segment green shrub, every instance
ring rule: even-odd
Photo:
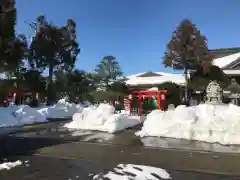
[[[159,86],[158,87],[159,90],[166,90],[168,91],[165,98],[166,100],[164,106],[164,108],[168,108],[166,107],[170,104],[174,104],[175,106],[175,107],[181,104],[181,95],[183,91],[183,87],[181,87],[176,84],[169,82],[165,82],[167,83],[164,83]]]

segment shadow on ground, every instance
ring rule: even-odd
[[[22,154],[27,155],[29,155],[33,153],[38,149],[40,149],[46,147],[57,145],[64,143],[64,142],[58,139],[46,138],[35,138],[27,137],[21,138],[23,137],[10,136],[8,136],[1,139],[0,144],[1,142],[0,146],[1,156],[5,158],[6,157],[18,155]]]
[[[9,135],[1,136],[0,137],[0,159],[4,157],[7,157],[22,154],[30,154],[34,153],[37,149],[41,149],[42,148],[61,144],[65,142],[65,141],[60,138],[55,138],[50,136],[46,137],[40,137],[36,135],[40,134],[43,130],[46,134],[46,132],[50,132],[57,129],[63,125],[65,123],[69,121],[69,120],[64,119],[62,120],[55,120],[48,123],[40,123],[33,125],[28,125],[16,130],[14,133],[10,133]],[[25,133],[32,135],[30,136],[18,136],[18,134],[23,134]]]

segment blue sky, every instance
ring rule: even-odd
[[[89,71],[93,71],[97,63],[106,55],[112,55],[116,57],[120,64],[125,75],[148,71],[172,71],[169,69],[165,69],[162,63],[162,57],[164,53],[166,45],[171,36],[172,32],[183,18],[187,18],[191,19],[208,39],[209,48],[215,48],[240,47],[240,13],[239,9],[240,5],[240,0],[143,0],[45,0],[16,0],[16,5],[18,13],[17,22],[17,32],[26,34],[29,38],[33,33],[32,31],[23,21],[32,22],[39,15],[45,15],[47,19],[58,25],[63,25],[68,18],[72,18],[77,24],[77,35],[81,50],[76,67]]]

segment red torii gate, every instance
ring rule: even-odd
[[[138,115],[141,116],[142,114],[142,103],[143,97],[157,97],[158,105],[158,109],[161,109],[162,100],[163,101],[165,100],[165,96],[168,91],[166,90],[136,90],[133,92],[133,96],[137,97],[138,99]],[[132,94],[131,95],[130,93],[128,98],[130,102],[132,99]],[[130,115],[131,113],[131,105],[129,109],[130,111]]]

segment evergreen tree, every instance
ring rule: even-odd
[[[92,89],[93,84],[93,80],[89,75],[89,74],[82,70],[75,69],[75,70],[67,72],[60,71],[56,71],[55,74],[56,79],[55,84],[56,92],[60,93],[62,95],[69,95],[71,100],[73,100],[77,97],[81,96],[82,94],[90,92]]]
[[[21,71],[23,68],[24,64],[24,60],[27,56],[28,48],[27,40],[25,36],[21,34],[16,37],[15,38],[11,44],[11,48],[9,50],[10,53],[9,58],[7,65],[7,66],[5,69],[6,71],[11,72],[15,75],[17,88],[19,90],[21,78]],[[16,102],[17,103],[21,102],[20,101],[18,92],[17,91]]]
[[[123,71],[122,73],[120,66],[118,62],[114,56],[105,56],[102,60],[97,66],[95,70],[95,71],[97,75],[98,80],[101,86],[102,85],[106,87],[109,87],[110,83],[114,82],[115,81],[123,75]]]
[[[13,45],[15,37],[15,27],[14,29],[16,22],[16,14],[15,1],[13,0],[1,0],[0,3],[0,70],[3,71],[6,69],[4,68],[8,68],[8,65],[11,60],[12,52]]]
[[[168,43],[167,45],[167,49],[165,53],[163,62],[166,67],[171,67],[175,69],[183,69],[184,71],[186,81],[185,96],[185,101],[187,101],[188,97],[188,91],[187,93],[188,87],[187,83],[188,81],[188,77],[187,77],[189,68],[190,69],[196,69],[200,67],[206,72],[208,71],[211,65],[213,57],[208,50],[207,41],[206,37],[202,35],[200,31],[197,28],[190,20],[186,19],[179,24],[179,25],[173,33],[172,38]]]
[[[34,63],[37,69],[43,69],[48,68],[49,75],[48,78],[48,104],[52,104],[55,99],[55,94],[53,91],[53,79],[54,71],[59,69],[68,71],[74,68],[75,62],[78,55],[80,51],[79,46],[76,40],[76,24],[72,19],[68,20],[66,25],[59,27],[55,25],[48,22],[44,16],[39,16],[35,23],[30,24],[35,29],[36,33],[31,42],[29,50],[30,54],[30,63],[33,67]]]
[[[23,59],[26,58],[27,50],[28,47],[26,37],[23,35],[16,35],[15,30],[16,18],[16,14],[15,1],[13,0],[1,0],[0,3],[0,57],[0,72],[17,77],[17,89],[19,89],[20,79],[20,70],[23,64]],[[20,96],[17,92],[17,98]]]
[[[42,73],[37,70],[36,70],[31,69],[21,73],[22,77],[23,75],[24,82],[31,91],[35,93],[40,93],[46,95],[46,79],[40,74]]]

